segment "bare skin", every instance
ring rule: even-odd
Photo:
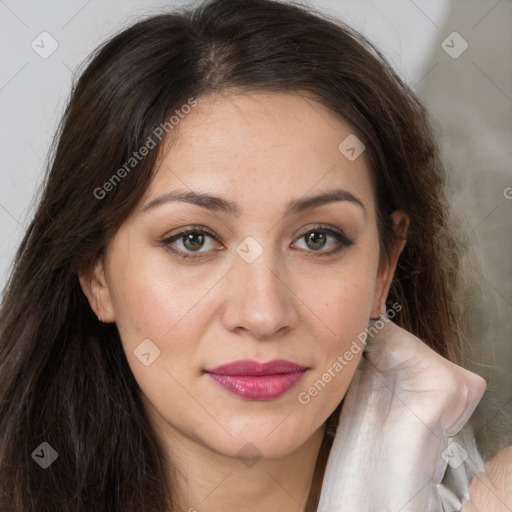
[[[462,512],[508,512],[512,511],[512,446],[509,446],[498,453],[489,460],[485,466],[486,472],[475,476],[470,487],[470,502],[463,503]]]

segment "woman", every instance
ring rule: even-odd
[[[108,511],[310,510],[440,510],[452,499],[463,499],[457,486],[439,486],[446,468],[446,441],[463,427],[484,392],[484,380],[454,364],[461,352],[457,305],[457,248],[451,235],[437,154],[424,108],[369,43],[346,27],[293,6],[266,0],[213,0],[194,10],[152,17],[131,26],[103,45],[82,73],[67,108],[38,209],[19,250],[1,312],[0,510]],[[482,495],[490,491],[497,508],[508,500],[506,483],[492,475],[507,467],[506,453],[478,480],[464,511],[490,501]]]

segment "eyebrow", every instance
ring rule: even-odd
[[[171,202],[184,202],[205,208],[211,211],[226,213],[239,217],[242,213],[242,209],[234,202],[218,196],[190,191],[173,191],[155,198],[142,208],[142,212],[146,212],[163,204]],[[336,189],[331,191],[304,198],[295,199],[289,202],[284,212],[284,216],[298,213],[316,208],[329,203],[336,202],[346,201],[361,207],[366,216],[366,210],[364,204],[349,191],[342,189]]]

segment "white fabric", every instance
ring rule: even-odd
[[[452,439],[466,423],[483,395],[486,384],[480,377],[444,359],[415,337],[387,319],[387,325],[369,342],[347,393],[324,477],[318,512],[446,512],[455,506],[459,506],[468,482],[463,473],[467,466],[461,463],[465,455],[452,441],[460,438],[463,450],[474,452],[462,437]],[[447,479],[443,480],[449,462],[454,465],[454,458],[458,453],[461,460],[459,472],[449,471]],[[470,472],[483,470],[477,457]]]
[[[462,507],[463,499],[470,501],[470,486],[472,479],[476,474],[485,473],[485,465],[481,455],[477,447],[472,428],[469,423],[456,435],[449,438],[449,442],[447,454],[450,458],[447,469],[442,482],[438,487],[438,491],[440,495],[443,506],[443,512],[459,512]]]

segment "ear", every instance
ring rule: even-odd
[[[104,264],[101,258],[94,266],[79,272],[78,276],[81,287],[89,302],[91,308],[101,322],[114,322],[114,316],[110,291],[107,281],[105,277]]]
[[[396,210],[390,215],[393,223],[393,229],[396,239],[392,246],[389,259],[387,259],[385,255],[381,255],[376,281],[375,289],[370,318],[377,318],[385,313],[386,301],[399,257],[406,243],[406,236],[409,223],[409,219],[405,213],[401,210]]]

